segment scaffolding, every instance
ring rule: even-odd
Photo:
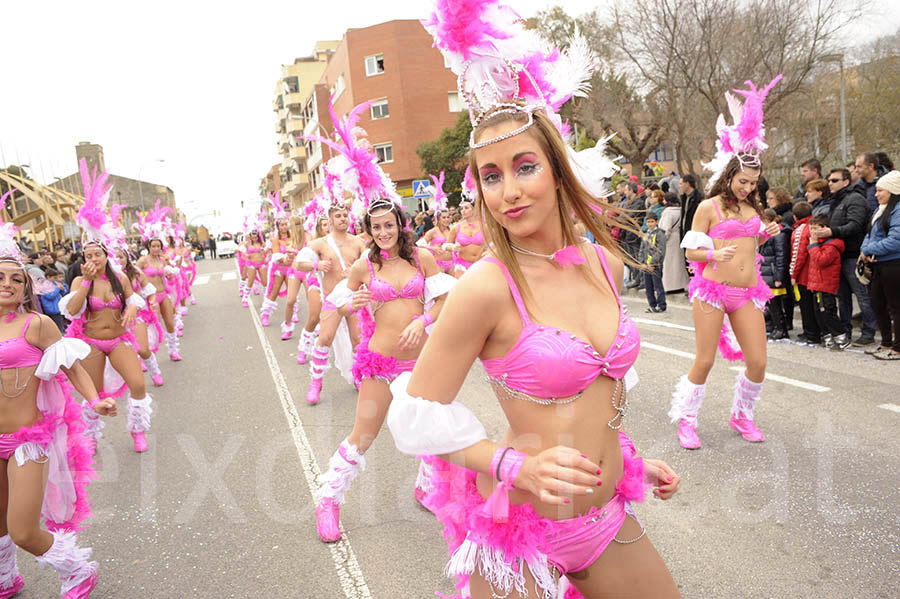
[[[6,222],[11,222],[18,227],[17,237],[21,245],[22,239],[35,250],[41,247],[54,248],[60,245],[66,240],[76,240],[80,230],[75,221],[75,217],[84,200],[78,189],[70,191],[61,188],[42,185],[35,181],[0,169],[0,180],[13,191],[0,212],[0,218]]]

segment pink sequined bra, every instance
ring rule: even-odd
[[[372,295],[373,301],[377,302],[384,303],[398,299],[411,299],[420,297],[424,295],[425,281],[419,263],[418,253],[414,251],[417,272],[403,287],[402,289],[398,290],[391,284],[375,275],[372,263],[366,255],[366,260],[370,274],[369,289]]]
[[[43,351],[29,343],[24,337],[34,314],[30,314],[27,319],[21,333],[18,337],[0,341],[0,369],[29,367],[38,365],[43,357]]]
[[[484,245],[484,239],[482,231],[478,231],[475,235],[471,236],[471,237],[464,234],[460,228],[457,233],[456,240],[458,244],[462,246],[475,245]]]
[[[481,360],[491,383],[502,387],[512,398],[521,393],[536,398],[547,398],[547,403],[565,403],[576,400],[598,376],[605,376],[620,381],[638,358],[640,338],[636,325],[625,313],[601,246],[595,246],[598,255],[619,307],[619,320],[616,337],[603,355],[588,342],[564,330],[531,321],[515,283],[505,266],[493,257],[484,258],[498,265],[506,278],[523,323],[521,332],[516,343],[504,357]],[[559,402],[556,398],[572,398],[564,402]]]
[[[723,219],[717,201],[712,201],[720,221],[709,230],[708,234],[712,239],[729,240],[744,237],[754,237],[760,234],[763,229],[759,216],[753,216],[745,222],[737,218],[731,219]]]
[[[98,311],[106,308],[113,309],[118,309],[122,308],[122,303],[118,296],[107,302],[95,296],[91,296],[88,300],[91,311]]]

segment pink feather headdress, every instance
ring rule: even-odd
[[[119,223],[127,206],[126,204],[113,204],[109,210],[110,234],[107,243],[110,250],[115,251],[128,251],[128,245],[126,239],[126,234],[124,229]]]
[[[144,215],[139,212],[137,214],[137,221],[131,226],[140,233],[143,241],[148,242],[154,240],[163,240],[171,233],[171,222],[168,217],[169,207],[165,206],[160,206],[160,201],[158,198],[153,208]]]
[[[337,151],[340,155],[328,160],[325,186],[333,204],[343,204],[343,196],[345,191],[355,195],[354,212],[367,211],[375,204],[385,200],[395,203],[400,203],[393,183],[379,165],[371,144],[364,136],[366,132],[357,126],[361,114],[372,105],[372,101],[365,102],[355,107],[345,117],[339,117],[334,110],[333,97],[329,102],[329,112],[334,127],[335,141],[318,136],[302,136],[306,140],[318,141]]]
[[[79,168],[83,186],[85,199],[76,216],[76,222],[82,229],[82,247],[91,244],[99,244],[105,248],[109,245],[110,225],[106,207],[112,187],[108,182],[109,174],[103,171],[98,177],[96,166],[93,173],[89,172],[86,159],[82,158],[79,164]]]
[[[711,161],[703,164],[704,168],[712,172],[709,183],[710,187],[716,182],[732,158],[736,156],[742,167],[756,169],[760,168],[760,154],[768,148],[765,137],[763,105],[768,94],[783,77],[780,73],[763,89],[757,89],[752,80],[745,81],[748,90],[732,90],[745,98],[743,106],[735,96],[726,91],[725,96],[734,125],[727,126],[724,115],[720,114],[717,120],[716,127],[718,138],[716,143],[717,153]]]
[[[495,0],[436,0],[434,12],[422,24],[434,38],[434,45],[442,52],[448,65],[458,77],[459,92],[468,105],[473,127],[477,127],[487,115],[501,113],[520,113],[529,115],[527,123],[509,134],[475,143],[474,136],[470,137],[470,148],[478,148],[521,133],[533,124],[533,112],[544,111],[564,136],[568,130],[558,113],[562,105],[573,96],[585,96],[590,88],[590,79],[598,64],[585,39],[577,34],[565,52],[553,47],[534,30],[526,29],[524,20],[511,8]]]
[[[288,201],[280,202],[280,191],[276,191],[275,193],[267,193],[267,199],[270,205],[270,211],[276,223],[280,220],[286,220],[290,218],[290,214],[288,208]]]
[[[319,220],[327,215],[326,207],[329,203],[324,194],[320,193],[313,197],[304,207],[305,221],[304,219],[303,227],[307,234],[314,235]]]
[[[467,166],[465,171],[461,193],[463,202],[467,202],[471,204],[474,204],[477,198],[477,187],[471,171],[471,167]]]
[[[15,236],[18,229],[12,222],[0,221],[0,262],[12,262],[20,266],[24,266],[25,258],[20,249]],[[10,189],[7,193],[0,197],[0,208],[4,207],[7,199],[12,195],[14,190]]]
[[[438,177],[431,175],[430,176],[434,186],[433,193],[433,203],[432,208],[438,213],[445,211],[448,206],[447,194],[444,192],[443,187],[445,176],[445,172],[441,171]]]

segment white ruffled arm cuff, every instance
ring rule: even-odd
[[[347,284],[347,280],[345,279],[338,283],[332,292],[327,296],[327,300],[334,304],[336,307],[340,308],[351,302],[353,298],[354,292],[350,290]]]
[[[158,292],[156,286],[149,282],[140,289],[140,295],[146,299],[152,296]]]
[[[130,307],[130,306],[134,306],[138,308],[138,310],[142,310],[147,306],[146,302],[143,297],[136,293],[134,293],[126,299],[126,305]]]
[[[285,257],[285,253],[274,253],[272,254],[270,263],[272,264],[276,264],[277,263]]]
[[[409,395],[406,390],[412,373],[402,374],[389,385],[393,396],[387,418],[387,423],[399,451],[411,455],[441,455],[455,452],[469,447],[487,438],[485,428],[470,410],[457,401],[447,404],[427,400]]]
[[[49,380],[57,374],[61,367],[70,368],[76,360],[81,360],[87,357],[90,352],[90,346],[80,339],[64,337],[51,345],[44,350],[42,358],[35,371],[35,376],[44,380]]]
[[[422,237],[416,242],[416,246],[423,248],[427,248],[428,244],[424,237]]]
[[[707,234],[691,230],[687,232],[682,241],[681,246],[682,249],[707,249],[711,250],[715,249],[712,238]]]
[[[316,252],[309,247],[305,247],[301,249],[297,255],[295,260],[299,262],[306,262],[311,263],[315,266],[318,262],[318,256]]]
[[[71,321],[79,317],[84,313],[87,303],[89,300],[86,298],[77,313],[73,314],[68,310],[68,304],[74,296],[75,292],[71,292],[60,299],[58,305],[60,312],[65,318]]]
[[[165,273],[172,275],[175,275],[179,273],[179,269],[176,267],[170,265],[166,265],[164,269]]]
[[[457,279],[444,273],[440,273],[430,276],[425,279],[425,289],[424,296],[425,304],[432,302],[441,296],[450,292],[457,283]]]
[[[454,243],[447,242],[443,244],[442,244],[441,248],[445,251],[450,251],[454,249],[455,245]]]

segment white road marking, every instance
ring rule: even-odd
[[[201,276],[197,276],[193,283],[193,285],[203,285],[208,283],[210,279],[210,275],[199,275]]]
[[[831,388],[771,373],[766,372],[766,379],[808,390],[821,393],[831,391]],[[641,347],[693,360],[695,358],[695,354],[647,342],[641,341]],[[740,372],[745,368],[738,366],[734,366],[729,369]]]
[[[641,303],[647,306],[647,302],[646,298],[641,298],[633,296],[623,295],[622,294],[621,299],[629,303]],[[681,310],[690,311],[693,309],[691,305],[683,305],[678,302],[671,302],[667,304],[667,310],[673,308]]]
[[[641,323],[666,328],[670,328],[693,332],[695,331],[694,327],[663,321],[637,317],[632,317],[632,320],[637,323]]]
[[[900,413],[900,405],[887,403],[888,404],[882,404],[877,407],[888,410],[895,412]]]
[[[226,272],[222,273],[222,280],[224,281],[233,280],[237,279],[237,273],[233,272]]]
[[[249,307],[253,322],[276,388],[301,464],[309,490],[314,501],[318,501],[318,479],[321,473],[302,424],[301,418],[295,407],[294,401],[269,343],[265,335],[254,303],[250,302]],[[340,584],[347,599],[371,599],[372,597],[359,564],[341,524],[342,539],[335,543],[326,544],[331,553]]]

